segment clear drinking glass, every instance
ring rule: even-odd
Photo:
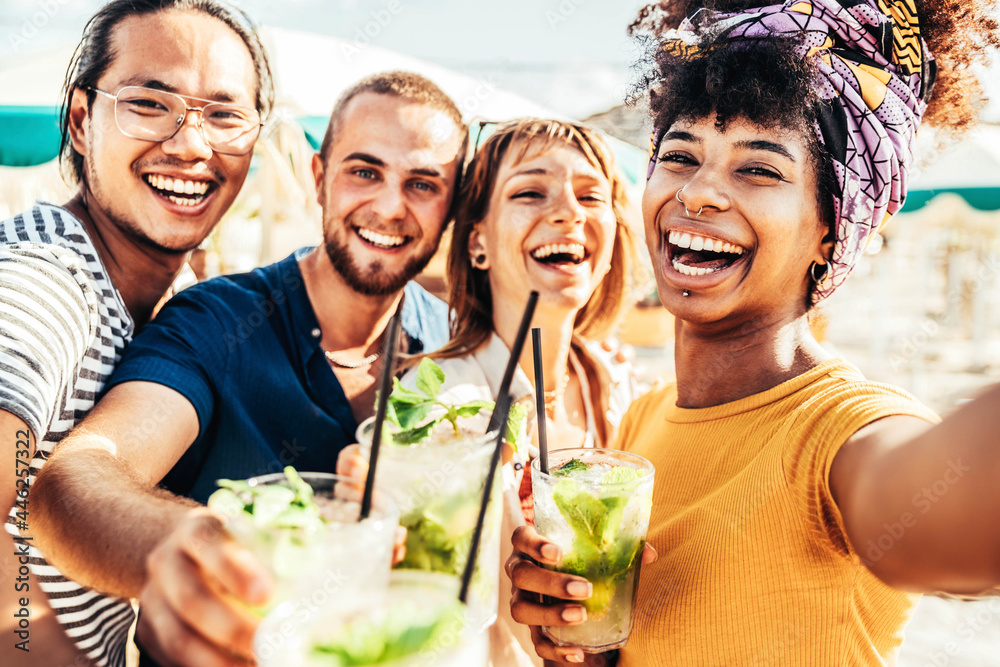
[[[351,591],[384,589],[388,586],[399,511],[386,494],[375,494],[369,518],[359,522],[361,493],[357,480],[333,474],[304,472],[298,474],[313,490],[313,497],[323,517],[322,529],[312,525],[300,527],[262,527],[244,513],[229,513],[228,530],[268,569],[275,579],[275,593],[267,606],[257,611],[264,614],[286,600],[320,591],[329,596],[352,595]],[[288,485],[288,479],[283,472],[250,478],[247,482],[251,487],[269,485]]]
[[[336,602],[311,609],[289,602],[282,605],[262,622],[255,636],[255,650],[258,667],[485,667],[488,659],[488,634],[479,632],[478,622],[458,599],[459,581],[456,577],[428,572],[398,570],[393,572],[388,589],[356,597],[352,602]]]
[[[549,452],[549,475],[540,471],[538,458],[531,463],[536,530],[561,548],[562,558],[554,570],[584,577],[592,583],[592,597],[583,602],[589,620],[577,625],[561,627],[543,627],[542,631],[557,644],[577,646],[593,653],[620,648],[626,644],[632,625],[632,615],[652,503],[654,466],[644,458],[617,450],[575,448]]]
[[[392,442],[389,427],[385,428],[377,464],[376,488],[390,496],[399,508],[401,525],[407,529],[406,558],[395,567],[438,572],[460,577],[465,568],[482,499],[484,484],[498,434],[483,434],[488,420],[488,413],[483,420],[470,419],[458,436],[452,433],[450,425],[432,433],[428,439],[416,445],[398,445]],[[469,603],[482,628],[489,627],[497,618],[501,520],[502,514],[501,473],[497,469],[470,588]],[[375,418],[370,418],[361,424],[356,434],[364,457],[369,457]]]

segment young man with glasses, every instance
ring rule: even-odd
[[[191,251],[201,243],[230,206],[246,178],[255,141],[274,94],[264,51],[246,15],[215,0],[114,0],[89,20],[68,76],[62,120],[62,157],[80,191],[63,207],[41,203],[0,225],[0,429],[9,464],[0,483],[2,508],[11,508],[0,565],[9,576],[3,577],[0,661],[3,665],[123,664],[127,634],[134,616],[128,600],[103,596],[82,587],[50,565],[32,539],[35,476],[72,427],[88,413],[133,333],[146,324],[171,287]]]
[[[243,478],[280,471],[288,464],[305,471],[333,472],[339,451],[353,442],[357,424],[372,413],[386,327],[393,313],[401,312],[402,350],[412,353],[433,349],[448,340],[447,307],[409,281],[431,260],[449,219],[468,137],[458,108],[439,88],[425,78],[403,71],[370,76],[344,93],[334,109],[321,151],[314,157],[313,170],[323,217],[323,244],[247,274],[215,278],[184,291],[168,303],[125,354],[97,410],[73,432],[47,464],[35,488],[36,537],[59,567],[98,588],[141,599],[137,636],[145,657],[171,665],[227,665],[252,658],[252,635],[259,619],[247,607],[265,602],[271,583],[259,564],[223,528],[218,516],[191,501],[205,502],[220,478]],[[127,517],[113,514],[118,507],[129,507]],[[316,587],[325,586],[317,563]]]

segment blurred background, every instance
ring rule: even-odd
[[[286,257],[295,248],[320,241],[319,213],[308,163],[325,130],[327,116],[341,91],[367,73],[404,68],[427,75],[455,99],[468,120],[500,121],[528,114],[577,120],[606,131],[631,192],[633,226],[642,233],[638,208],[647,158],[649,127],[642,105],[625,106],[638,53],[625,30],[644,2],[580,0],[508,0],[504,3],[463,0],[236,0],[260,26],[276,78],[277,106],[258,145],[250,177],[234,207],[197,254],[192,267],[203,277],[245,270]],[[983,107],[981,126],[961,141],[941,148],[931,132],[924,132],[906,206],[869,247],[867,256],[845,286],[819,308],[812,328],[824,344],[860,367],[869,378],[900,385],[943,414],[1000,378],[1000,63],[978,72],[993,101]],[[65,71],[87,18],[103,3],[98,0],[0,0],[0,220],[25,209],[38,199],[62,204],[73,192],[62,180],[57,163],[59,94]],[[898,664],[905,666],[963,666],[1000,664],[1000,598],[972,603],[925,597],[907,633]],[[646,386],[671,379],[673,320],[660,306],[651,280],[636,288],[636,303],[621,324],[620,338],[636,348],[637,373]],[[420,280],[433,289],[443,289],[441,252]]]

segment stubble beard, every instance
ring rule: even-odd
[[[114,210],[113,205],[113,198],[104,197],[105,191],[89,160],[85,160],[85,169],[86,179],[82,186],[86,193],[85,202],[89,213],[91,207],[98,207],[106,218],[131,241],[140,246],[165,255],[176,256],[183,255],[199,247],[204,238],[193,244],[189,243],[181,247],[177,247],[165,245],[153,239],[134,221]],[[92,220],[94,213],[90,213]]]
[[[440,241],[440,237],[422,254],[409,258],[400,270],[393,272],[381,261],[375,261],[366,268],[359,266],[350,253],[345,237],[355,225],[358,217],[355,213],[347,214],[341,228],[344,234],[338,235],[330,231],[331,227],[340,223],[331,220],[325,225],[324,242],[326,253],[336,271],[354,291],[365,296],[382,297],[392,295],[403,289],[405,285],[422,271],[434,256]]]

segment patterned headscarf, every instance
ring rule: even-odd
[[[920,33],[915,0],[789,0],[779,4],[729,14],[703,10],[666,34],[663,49],[681,58],[697,57],[700,47],[718,40],[751,40],[797,37],[801,58],[816,58],[817,77],[813,83],[823,102],[816,125],[817,135],[833,159],[839,187],[834,203],[836,241],[828,270],[813,292],[814,303],[830,295],[843,283],[860,258],[870,237],[903,205],[915,134],[926,107],[937,69]],[[668,128],[656,127],[653,136],[653,150],[646,178],[651,178],[661,138]]]

